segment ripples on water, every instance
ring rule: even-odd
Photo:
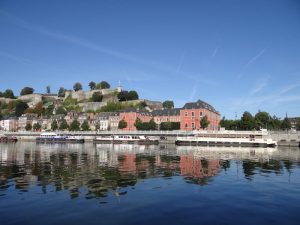
[[[123,145],[65,144],[51,144],[17,143],[17,144],[0,144],[0,217],[4,224],[100,224],[151,224],[155,223],[190,224],[212,223],[223,224],[254,224],[299,224],[300,200],[300,149],[226,148],[192,147]]]

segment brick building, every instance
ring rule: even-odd
[[[168,109],[158,110],[154,110],[152,113],[153,119],[154,117],[154,122],[157,124],[159,129],[160,129],[160,124],[164,122],[180,122],[180,110],[179,108],[176,108],[172,109]]]
[[[189,131],[194,130],[202,130],[200,122],[203,117],[206,116],[209,122],[209,124],[207,128],[207,130],[218,130],[219,128],[220,118],[220,114],[212,106],[207,103],[200,100],[196,102],[186,103],[182,109],[180,111],[180,129]]]
[[[133,131],[137,130],[134,124],[137,118],[138,118],[143,122],[149,122],[152,118],[152,114],[149,112],[145,110],[141,110],[133,108],[129,108],[120,112],[119,119],[120,121],[123,120],[127,123],[127,127],[121,130],[128,131]]]

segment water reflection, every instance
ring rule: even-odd
[[[196,147],[154,146],[126,145],[74,144],[49,144],[19,143],[15,144],[0,144],[0,197],[6,195],[9,191],[14,190],[20,193],[29,191],[31,187],[37,186],[46,194],[49,190],[49,186],[54,187],[56,191],[67,190],[71,199],[83,195],[86,199],[107,197],[110,193],[116,196],[126,195],[127,191],[123,188],[129,187],[133,188],[139,182],[143,180],[153,178],[172,179],[172,177],[181,177],[188,183],[203,185],[213,182],[213,178],[226,171],[232,166],[236,166],[239,174],[250,181],[256,178],[256,174],[280,174],[284,172],[292,174],[295,167],[300,167],[300,151],[296,149],[284,149],[226,148]]]

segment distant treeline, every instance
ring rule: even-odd
[[[225,128],[227,130],[258,130],[262,128],[264,129],[273,130],[287,130],[291,129],[291,124],[290,120],[286,117],[283,119],[281,119],[275,116],[271,116],[269,113],[260,111],[253,116],[250,112],[245,111],[240,119],[234,120],[229,120],[224,117],[223,118],[220,123],[220,126]],[[297,121],[297,130],[300,130],[300,121]]]

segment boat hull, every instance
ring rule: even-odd
[[[56,138],[37,138],[36,141],[38,143],[84,143],[84,139],[72,139]]]
[[[105,140],[95,139],[92,141],[96,144],[102,144],[100,143],[105,144],[131,144],[148,145],[155,145],[159,144],[159,141],[157,140]]]
[[[212,142],[208,141],[192,141],[176,140],[175,143],[176,145],[181,146],[219,146],[238,147],[276,147],[276,143],[268,143],[250,142],[220,142],[216,141]]]

